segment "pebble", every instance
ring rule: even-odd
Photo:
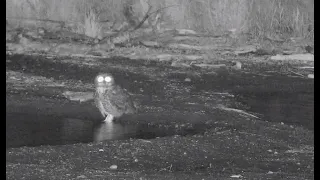
[[[117,169],[117,165],[111,165],[110,168],[112,170],[116,170]]]
[[[229,177],[234,178],[241,178],[243,176],[239,175],[232,175]]]
[[[183,81],[187,82],[191,82],[191,79],[189,78],[185,78],[185,80]]]
[[[309,74],[307,77],[311,79],[314,79],[314,74]]]
[[[86,179],[88,178],[84,175],[79,175],[81,176],[77,176],[77,180],[78,179],[82,178],[80,179]]]
[[[234,69],[239,70],[243,67],[242,66],[241,62],[237,61],[233,63],[235,63],[235,65],[233,67]]]

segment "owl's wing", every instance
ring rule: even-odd
[[[111,104],[116,107],[120,110],[125,113],[133,113],[135,110],[135,108],[131,99],[128,93],[119,86],[114,86],[114,87],[110,93],[109,95],[110,101]]]

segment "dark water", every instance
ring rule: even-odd
[[[159,137],[178,135],[191,135],[203,132],[208,127],[203,123],[195,123],[183,128],[153,126],[146,124],[140,124],[136,125],[130,124],[125,124],[121,123],[125,119],[119,119],[113,123],[105,123],[97,121],[92,121],[81,119],[70,118],[47,115],[20,113],[6,113],[6,147],[34,146],[47,145],[59,145],[77,143],[81,143],[98,142],[108,140],[117,140],[134,138],[141,139],[151,139]],[[144,118],[151,118],[157,120],[158,116],[148,115],[135,115],[135,117],[123,117],[126,118],[137,118],[142,120]],[[184,116],[178,118],[189,118]]]
[[[314,81],[309,79],[299,78],[292,78],[278,75],[271,77],[261,77],[263,78],[256,77],[252,84],[246,85],[244,81],[239,81],[239,85],[233,90],[236,95],[237,93],[236,100],[248,106],[248,110],[252,112],[256,112],[263,115],[264,120],[272,122],[281,122],[288,124],[303,126],[308,129],[313,130],[314,128]],[[249,78],[243,78],[249,82]]]
[[[253,93],[243,93],[241,98],[239,96],[239,101],[243,102],[249,106],[249,111],[253,112],[257,112],[263,115],[263,119],[270,122],[282,122],[286,124],[294,125],[303,126],[308,129],[314,130],[314,102],[313,95],[308,94],[288,93],[260,93],[257,92]]]
[[[173,126],[163,127],[145,124],[125,125],[120,123],[106,124],[99,122],[101,118],[99,113],[95,107],[89,103],[80,104],[61,99],[48,99],[44,91],[39,98],[40,92],[34,92],[27,95],[14,95],[7,92],[6,121],[6,147],[11,147],[67,144],[80,142],[85,143],[104,140],[137,138],[148,139],[159,137],[177,135],[190,135],[203,132],[209,127],[204,123],[194,123],[187,127],[178,129]],[[225,92],[235,95],[235,108],[258,114],[262,120],[302,126],[310,130],[314,130],[314,81],[309,79],[293,78],[277,75],[267,77],[248,74],[239,73],[226,76],[215,76],[205,74],[191,82],[184,82],[184,77],[176,76],[167,76],[181,82],[182,86],[191,86],[191,94],[196,93],[204,97],[214,91]],[[158,64],[146,63],[124,60],[120,58],[106,61],[105,65],[93,68],[81,67],[64,63],[45,61],[41,59],[28,56],[6,56],[11,61],[6,63],[6,69],[61,80],[80,80],[87,83],[91,82],[97,73],[107,71],[113,73],[120,85],[133,93],[142,93],[138,90],[143,87],[145,96],[156,95],[161,98],[166,92],[162,87],[170,80],[155,81],[146,76],[134,71],[146,69],[151,69],[156,73],[169,67]],[[144,113],[125,118],[132,118],[138,121],[147,118],[161,121],[159,118],[189,118],[181,112],[181,116],[157,115]],[[117,66],[127,66],[129,70],[122,69]],[[141,81],[135,85],[132,81]],[[130,71],[130,67],[135,69]],[[199,107],[203,106],[199,102]]]
[[[57,117],[32,114],[16,114],[6,113],[6,147],[32,146],[36,146],[49,144],[53,145],[75,143],[80,142],[84,142],[84,143],[92,141],[92,132],[93,126],[92,122],[88,121],[81,120],[75,119],[65,119]]]

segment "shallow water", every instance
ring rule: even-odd
[[[135,121],[142,120],[145,118],[150,118],[156,121],[164,118],[170,118],[170,116],[160,117],[157,115],[152,114],[146,115],[134,115],[134,117],[128,116],[119,119],[112,123],[98,122],[102,119],[92,120],[78,119],[59,116],[38,114],[35,112],[31,114],[21,113],[6,113],[6,147],[32,146],[47,145],[57,145],[77,143],[81,143],[98,142],[106,140],[117,140],[134,138],[143,139],[151,139],[159,137],[178,135],[192,135],[203,132],[208,126],[204,123],[198,121],[182,127],[156,126],[145,124],[125,124],[121,121],[126,121],[125,118],[135,119]],[[183,115],[179,117],[176,116],[171,118],[183,118],[185,119],[190,118]]]

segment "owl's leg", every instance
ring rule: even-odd
[[[104,121],[104,122],[109,123],[111,123],[113,121],[114,117],[113,115],[109,114],[108,114]]]
[[[106,113],[104,110],[103,106],[101,102],[101,101],[96,100],[95,102],[96,106],[99,110],[100,114],[101,112],[102,117],[104,117]]]

